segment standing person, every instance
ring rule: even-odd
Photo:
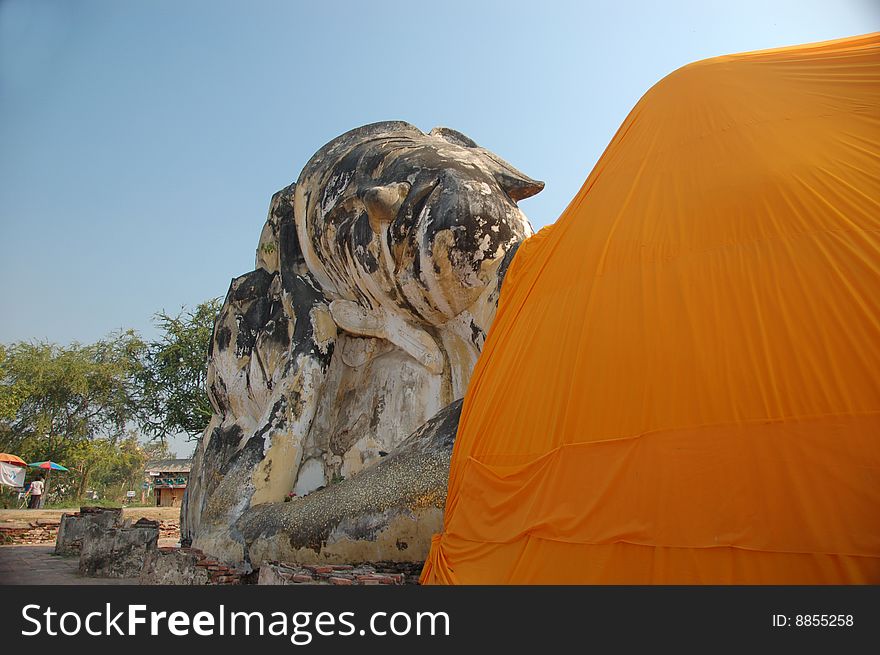
[[[29,509],[39,509],[42,507],[42,503],[44,488],[44,483],[41,477],[39,477],[33,481],[30,486],[30,492]]]

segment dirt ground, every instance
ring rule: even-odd
[[[138,584],[137,578],[92,578],[81,576],[78,570],[79,557],[62,557],[53,555],[54,545],[15,545],[13,546],[0,546],[0,573],[4,585],[105,585]]]
[[[38,510],[20,509],[0,509],[0,521],[33,521],[39,519],[59,519],[63,513],[73,513],[78,511],[79,507],[64,509],[42,509]],[[130,518],[134,521],[143,518],[154,520],[179,520],[180,512],[180,507],[134,507],[123,509],[123,518]]]

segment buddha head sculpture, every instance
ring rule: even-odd
[[[531,228],[515,202],[541,191],[543,183],[530,179],[460,133],[440,127],[427,134],[404,122],[385,122],[355,129],[331,141],[314,155],[300,175],[295,194],[296,233],[307,267],[331,302],[331,313],[341,328],[362,334],[377,333],[395,314],[412,325],[441,326],[473,304],[494,278],[496,265],[511,246],[531,234]],[[439,355],[422,336],[410,332],[397,345],[408,351],[435,373],[443,366]],[[385,330],[386,338],[397,331]]]
[[[504,264],[532,230],[516,203],[542,190],[543,183],[532,180],[458,132],[439,127],[426,134],[404,122],[383,122],[351,130],[322,147],[306,164],[297,182],[274,195],[257,250],[256,270],[233,280],[216,323],[209,360],[208,385],[215,412],[197,451],[183,512],[184,534],[207,551],[231,559],[247,549],[230,526],[254,505],[282,501],[289,493],[307,494],[370,466],[446,405],[462,396],[494,315]]]

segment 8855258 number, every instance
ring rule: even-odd
[[[794,616],[794,625],[797,627],[851,627],[854,623],[854,619],[852,615],[836,614],[812,614],[800,615]]]

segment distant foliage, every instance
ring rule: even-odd
[[[68,467],[70,472],[53,475],[49,491],[52,496],[81,496],[96,467],[105,466],[104,481],[122,479],[131,480],[139,458],[137,438],[126,432],[129,421],[136,411],[134,404],[135,376],[140,368],[139,356],[146,345],[134,331],[122,331],[94,344],[61,346],[44,342],[16,342],[0,350],[0,451],[15,453],[28,461],[52,460]],[[37,472],[30,471],[29,479]]]
[[[2,354],[0,392],[0,419],[3,423],[2,448],[13,452],[38,453],[41,459],[58,459],[66,453],[70,444],[97,436],[113,439],[121,437],[133,412],[134,376],[140,368],[139,355],[146,344],[132,330],[117,333],[94,344],[61,346],[44,342],[18,342],[5,347]]]
[[[87,490],[96,490],[104,497],[121,497],[127,489],[140,489],[146,460],[171,457],[165,438],[182,433],[195,437],[203,432],[213,413],[205,390],[208,350],[221,300],[213,299],[173,316],[161,311],[154,316],[161,335],[154,341],[145,341],[133,330],[119,331],[91,345],[73,343],[67,346],[35,341],[0,345],[0,451],[18,455],[28,461],[52,460],[69,468],[70,473],[51,474],[50,500],[81,498]],[[152,441],[145,446],[141,435]]]
[[[161,331],[160,339],[147,344],[142,354],[140,369],[137,376],[138,400],[138,423],[146,434],[163,440],[172,435],[186,433],[193,437],[201,435],[208,423],[213,412],[206,391],[208,351],[212,337],[215,320],[220,307],[220,299],[213,299],[200,304],[193,310],[184,309],[178,314],[173,316],[164,312],[156,313],[155,320]]]

